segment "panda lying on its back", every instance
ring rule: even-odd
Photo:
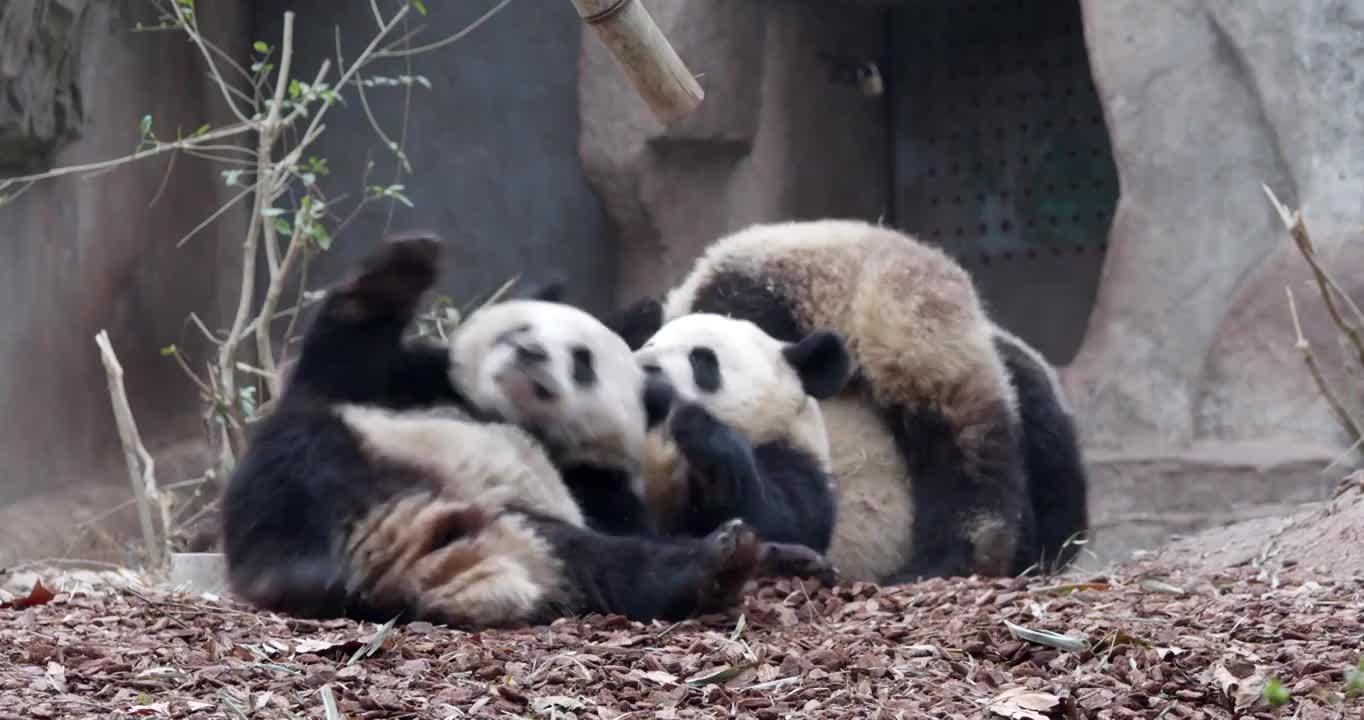
[[[438,245],[430,237],[410,236],[388,243],[368,258],[359,275],[328,294],[306,334],[296,370],[275,411],[258,426],[224,493],[223,528],[230,584],[257,607],[308,617],[349,617],[380,621],[395,615],[475,628],[540,622],[582,612],[619,613],[635,619],[678,618],[731,605],[747,579],[759,571],[822,575],[828,567],[810,550],[762,543],[743,522],[729,523],[700,539],[608,535],[586,526],[582,511],[560,476],[555,457],[631,471],[639,465],[645,427],[666,414],[672,391],[637,369],[623,340],[586,313],[566,305],[532,300],[509,301],[485,307],[466,318],[447,351],[402,342],[421,295],[435,279]]]
[[[676,389],[682,404],[675,405],[668,423],[647,435],[645,461],[645,497],[665,531],[702,537],[736,516],[753,526],[764,540],[802,544],[823,553],[828,549],[836,516],[826,432],[818,400],[838,393],[847,381],[851,361],[841,340],[832,333],[816,331],[795,343],[778,342],[751,322],[698,312],[667,323],[635,353],[644,371],[665,377]]]
[[[1072,419],[1065,410],[1060,388],[1034,350],[996,327],[982,307],[968,273],[943,252],[895,230],[859,221],[830,219],[754,225],[714,241],[662,303],[648,299],[630,307],[631,326],[621,331],[635,348],[660,325],[694,313],[716,313],[749,320],[778,340],[794,343],[816,328],[833,330],[847,343],[856,369],[846,391],[820,401],[839,492],[839,511],[829,558],[845,577],[891,584],[938,575],[1013,575],[1040,563],[1054,570],[1068,563],[1076,550],[1064,541],[1087,530],[1087,480]]]

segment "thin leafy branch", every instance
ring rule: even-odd
[[[511,1],[503,0],[473,23],[443,39],[413,48],[414,32],[406,32],[408,13],[428,14],[424,3],[411,0],[387,16],[373,3],[376,29],[356,56],[345,58],[338,38],[335,58],[321,59],[314,73],[300,74],[294,48],[296,13],[285,11],[278,45],[255,39],[245,65],[212,43],[201,26],[195,0],[152,0],[156,21],[151,27],[139,23],[134,31],[181,32],[196,50],[206,74],[226,105],[232,119],[218,128],[205,124],[188,133],[176,129],[173,139],[161,137],[150,114],[139,121],[134,151],[121,157],[0,180],[0,205],[13,201],[35,183],[70,176],[88,176],[147,159],[169,155],[164,188],[179,154],[220,165],[224,185],[239,190],[176,242],[180,247],[250,198],[246,230],[241,241],[241,265],[237,296],[225,329],[213,330],[191,312],[187,319],[213,348],[212,358],[196,359],[174,344],[161,352],[190,378],[203,403],[206,431],[215,460],[202,476],[210,483],[228,473],[244,443],[245,428],[268,412],[281,387],[280,368],[295,333],[300,310],[318,298],[306,285],[310,258],[333,247],[334,237],[369,203],[412,206],[401,177],[413,172],[405,151],[408,105],[414,88],[432,89],[430,81],[412,72],[410,57],[450,45],[487,21]],[[361,97],[361,107],[376,136],[397,161],[392,183],[371,185],[367,166],[361,192],[348,213],[337,207],[343,198],[328,197],[320,183],[330,174],[327,161],[312,150],[326,129],[325,118],[352,90]],[[130,413],[120,412],[122,433],[147,547],[148,558],[154,565],[166,559],[173,518],[183,517],[158,487],[150,457],[137,438]],[[401,132],[385,132],[372,111],[368,94],[395,87],[403,91]],[[407,67],[395,78],[372,72],[376,60],[401,57]],[[108,368],[118,367],[112,347],[101,332],[100,350]],[[280,308],[286,287],[296,284],[298,297],[291,307]],[[257,269],[262,255],[267,269],[263,295],[257,292]],[[158,504],[161,527],[154,533],[148,497]],[[287,321],[280,348],[274,347],[276,321]]]

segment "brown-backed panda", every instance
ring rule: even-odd
[[[591,315],[567,305],[539,300],[511,300],[486,306],[467,317],[445,348],[403,342],[420,297],[436,278],[438,243],[428,235],[408,235],[389,242],[367,258],[357,276],[328,293],[305,335],[296,369],[274,412],[256,427],[224,493],[224,544],[231,588],[260,608],[301,616],[384,620],[396,616],[474,628],[528,624],[585,612],[617,613],[636,619],[672,619],[723,608],[735,602],[746,580],[760,571],[821,575],[827,566],[812,550],[762,543],[743,522],[729,523],[703,538],[653,538],[641,515],[618,521],[624,535],[593,528],[561,475],[559,463],[638,473],[645,428],[666,414],[672,389],[641,372],[623,340]]]
[[[647,299],[629,308],[634,325],[622,331],[635,348],[659,325],[692,313],[716,313],[749,320],[778,340],[793,343],[816,329],[828,329],[844,339],[855,363],[853,377],[844,391],[821,402],[839,496],[838,518],[829,557],[844,577],[890,583],[951,574],[1013,575],[1041,565],[1055,569],[1074,556],[1061,538],[1077,537],[1087,529],[1085,475],[1073,426],[1049,369],[1032,348],[998,329],[986,314],[967,272],[942,251],[895,230],[855,220],[828,219],[754,225],[714,241],[661,304]]]
[[[737,516],[755,529],[763,540],[804,545],[822,553],[828,550],[835,522],[835,502],[826,432],[818,400],[839,393],[847,381],[851,360],[840,338],[831,332],[813,331],[795,343],[779,342],[748,321],[707,313],[684,315],[662,326],[634,355],[644,371],[665,378],[676,391],[678,400],[665,424],[656,425],[646,437],[645,496],[663,532],[701,537]]]

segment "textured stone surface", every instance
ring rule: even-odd
[[[119,452],[104,372],[92,337],[105,328],[124,368],[126,384],[143,439],[153,451],[201,434],[196,390],[159,350],[175,342],[195,353],[204,352],[184,318],[196,311],[210,326],[219,326],[225,295],[236,285],[242,214],[230,210],[213,226],[179,249],[175,243],[230,197],[213,165],[191,159],[162,156],[89,177],[69,176],[39,183],[0,209],[0,226],[5,241],[0,248],[0,342],[0,405],[8,410],[0,420],[0,457],[4,458],[0,505],[24,522],[5,525],[2,549],[37,548],[60,555],[72,532],[58,532],[73,519],[75,508],[108,509],[128,495],[128,479]],[[78,139],[56,152],[54,165],[75,165],[120,157],[134,151],[140,117],[150,114],[158,134],[173,136],[177,127],[188,133],[203,123],[224,124],[227,118],[218,90],[210,85],[193,45],[170,33],[133,33],[135,22],[153,20],[143,2],[90,3],[71,56],[80,58],[71,75],[86,108]],[[231,54],[245,51],[246,16],[236,4],[214,4],[202,10],[211,39]],[[48,509],[47,514],[21,512],[29,501]],[[70,503],[43,501],[44,495],[85,499]],[[37,535],[60,538],[56,542],[26,544]],[[50,2],[49,13],[72,3]],[[17,51],[6,45],[0,55]]]
[[[1083,4],[1094,75],[1102,97],[1120,171],[1122,193],[1100,291],[1085,344],[1065,375],[1093,447],[1117,447],[1136,438],[1173,445],[1189,444],[1205,433],[1228,438],[1289,431],[1323,440],[1333,435],[1334,424],[1320,399],[1283,405],[1284,398],[1302,389],[1302,367],[1290,353],[1261,351],[1272,345],[1290,345],[1282,287],[1258,278],[1260,264],[1290,243],[1259,187],[1267,182],[1289,206],[1302,207],[1323,249],[1340,244],[1364,222],[1364,105],[1364,6],[1350,0],[1323,0],[1295,3],[1257,2],[1086,0]],[[1237,343],[1248,351],[1224,359],[1212,356]],[[1260,338],[1214,341],[1253,328]]]
[[[1340,474],[1323,475],[1322,469],[1340,456],[1335,449],[1311,445],[1255,441],[1242,443],[1205,443],[1191,450],[1176,451],[1163,447],[1131,447],[1121,452],[1090,452],[1086,458],[1091,480],[1090,511],[1094,537],[1079,561],[1083,567],[1099,567],[1111,561],[1130,560],[1133,552],[1154,549],[1175,534],[1187,534],[1218,525],[1255,518],[1284,516],[1297,510],[1301,504],[1327,498]]]
[[[1231,298],[1230,307],[1207,352],[1195,409],[1196,435],[1221,440],[1245,440],[1274,436],[1329,443],[1339,448],[1349,443],[1331,416],[1324,413],[1323,401],[1299,353],[1285,289],[1291,286],[1303,329],[1319,367],[1339,398],[1350,405],[1357,421],[1364,423],[1363,367],[1357,351],[1345,346],[1322,301],[1308,264],[1288,240],[1260,264]],[[1364,300],[1364,233],[1355,236],[1355,240],[1322,250],[1322,258],[1335,279],[1356,302]]]
[[[8,0],[0,9],[0,170],[31,172],[42,169],[54,151],[77,136],[84,116],[81,88],[76,78],[80,63],[80,38],[90,4],[87,0]]]

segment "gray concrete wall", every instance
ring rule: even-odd
[[[159,158],[123,167],[92,178],[68,177],[38,184],[0,210],[0,378],[0,507],[0,563],[13,556],[63,550],[81,513],[107,509],[128,496],[104,374],[92,336],[106,328],[124,366],[129,395],[147,444],[159,449],[199,434],[196,392],[172,362],[158,354],[161,347],[180,342],[199,352],[183,325],[189,311],[215,322],[227,283],[233,282],[240,216],[230,213],[216,226],[178,250],[173,244],[227,198],[212,166],[187,158]],[[33,144],[54,153],[27,158],[28,170],[105,160],[133,152],[141,116],[151,114],[155,130],[165,137],[225,118],[217,92],[208,85],[194,48],[176,35],[128,32],[147,7],[138,1],[49,3],[45,0],[16,0],[0,10],[36,12],[73,25],[51,38],[50,58],[75,64],[63,87],[79,101],[61,111],[62,142]],[[42,56],[9,54],[0,73],[9,112],[27,115],[26,105],[62,102],[63,93],[53,94],[50,78],[60,76]],[[210,9],[216,40],[232,51],[246,23],[241,13],[225,6]],[[41,24],[18,39],[6,38],[6,54],[43,31]],[[42,141],[42,128],[19,124]],[[37,506],[53,508],[49,513],[34,513]]]

